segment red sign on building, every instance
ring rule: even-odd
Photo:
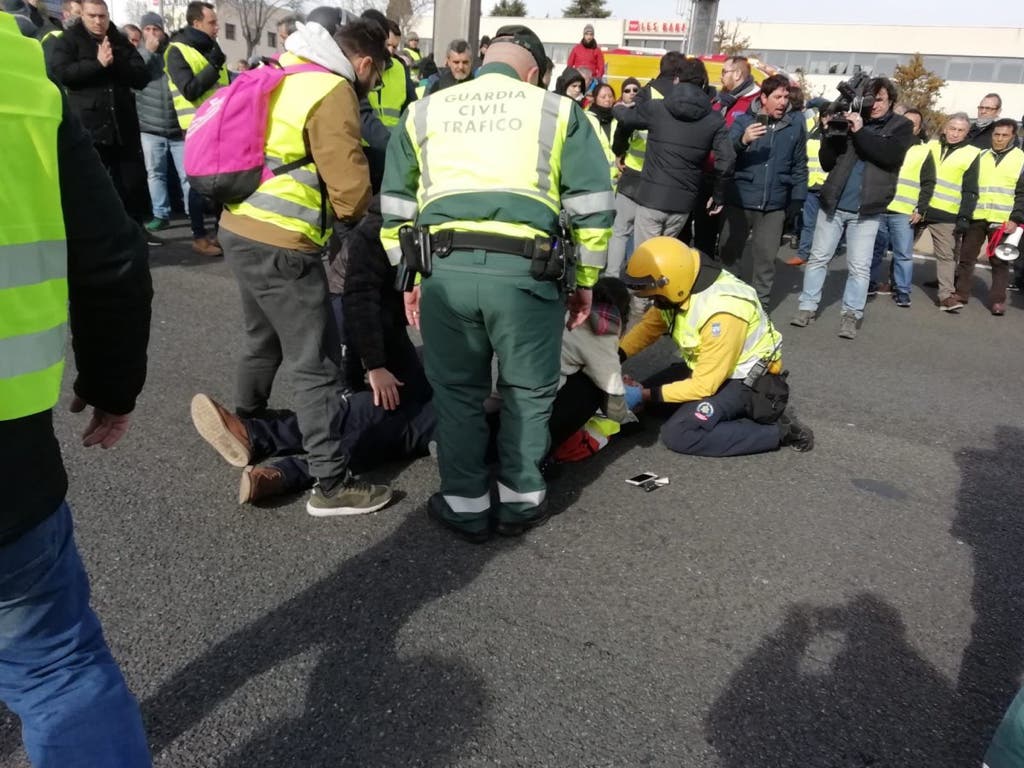
[[[686,22],[679,20],[643,20],[629,19],[627,22],[626,32],[634,34],[645,34],[665,36],[685,36],[687,31],[687,26]]]

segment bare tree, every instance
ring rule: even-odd
[[[297,4],[294,0],[223,0],[223,4],[230,6],[236,12],[241,34],[246,43],[247,50],[246,56],[251,57],[256,46],[259,45],[264,31],[273,17],[283,11],[295,11]]]
[[[728,56],[741,55],[750,48],[750,37],[741,37],[739,33],[739,23],[745,19],[737,19],[731,26],[722,20],[718,20],[718,25],[713,38],[714,53]]]
[[[353,10],[358,13],[370,8],[380,10],[386,17],[395,21],[405,35],[408,26],[418,18],[432,12],[434,5],[434,0],[353,0]]]

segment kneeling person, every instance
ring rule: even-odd
[[[654,306],[622,340],[619,353],[624,358],[637,354],[668,332],[679,347],[686,366],[674,366],[643,384],[644,402],[674,407],[674,412],[662,428],[661,437],[666,446],[679,453],[708,456],[728,456],[766,452],[787,444],[802,452],[813,448],[813,433],[785,411],[774,416],[760,417],[759,394],[744,382],[762,360],[766,366],[764,377],[782,378],[781,337],[762,308],[754,289],[697,251],[672,238],[660,237],[646,241],[630,258],[625,281],[638,296],[654,299]]]

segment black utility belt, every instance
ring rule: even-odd
[[[481,250],[514,255],[533,260],[537,255],[547,256],[551,249],[551,238],[539,236],[531,239],[512,237],[486,233],[444,230],[430,234],[430,244],[432,255],[445,259],[452,251],[463,250]]]
[[[567,291],[575,289],[575,255],[571,241],[545,236],[521,238],[485,233],[444,230],[431,233],[427,227],[402,226],[398,232],[402,258],[396,283],[399,290],[409,291],[414,288],[417,274],[427,279],[433,272],[433,257],[444,259],[454,251],[471,251],[480,250],[517,256],[530,260],[530,275],[540,281],[561,282]]]

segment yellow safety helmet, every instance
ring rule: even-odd
[[[641,297],[663,297],[673,304],[683,305],[687,302],[700,270],[700,252],[672,237],[661,236],[647,240],[635,250],[629,260],[624,281],[629,288]]]

